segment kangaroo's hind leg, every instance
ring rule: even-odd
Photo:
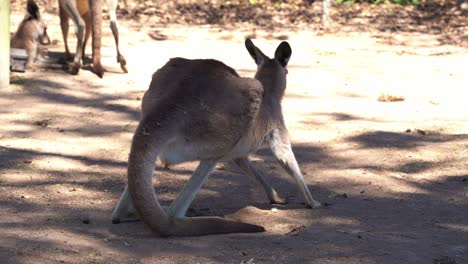
[[[128,73],[128,70],[126,66],[126,60],[124,56],[120,53],[119,42],[119,34],[117,20],[116,16],[116,12],[118,1],[119,0],[108,0],[106,1],[107,5],[110,19],[110,27],[112,31],[114,38],[116,46],[117,56],[117,62],[121,64],[121,69],[126,73]]]
[[[139,217],[131,199],[128,189],[128,185],[127,184],[122,194],[116,207],[112,213],[112,223],[116,224],[122,222],[135,221],[139,220]]]
[[[196,195],[199,191],[203,184],[207,179],[217,162],[213,160],[202,160],[195,171],[192,176],[180,192],[176,198],[171,205],[169,209],[168,213],[170,217],[184,217],[186,212]]]

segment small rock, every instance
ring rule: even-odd
[[[416,131],[418,134],[425,135],[428,133],[420,129],[416,129]]]
[[[271,211],[274,212],[278,212],[278,209],[276,208],[272,208]]]
[[[48,126],[50,121],[50,119],[43,119],[45,120],[36,121],[35,120],[34,125],[43,127],[44,128]]]
[[[84,224],[90,224],[90,220],[89,216],[82,216],[81,218],[81,222]]]

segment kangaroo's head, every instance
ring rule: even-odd
[[[256,47],[250,39],[245,39],[245,45],[249,53],[257,65],[257,72],[255,76],[262,84],[266,94],[269,94],[279,96],[279,100],[283,96],[286,86],[287,65],[292,53],[290,45],[284,41],[278,46],[275,52],[274,58],[272,59],[265,55],[260,49]]]
[[[42,20],[39,8],[36,3],[32,0],[27,0],[27,14],[24,19],[22,23],[23,23],[26,36],[31,37],[39,41],[40,44],[46,45],[50,44],[50,39],[47,33],[47,27],[46,23]]]

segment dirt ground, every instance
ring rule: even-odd
[[[10,88],[0,91],[0,263],[361,263],[435,263],[439,264],[468,263],[468,160],[467,47],[442,43],[437,35],[414,32],[338,32],[323,34],[310,28],[268,31],[251,27],[231,29],[219,26],[155,25],[144,20],[122,20],[120,24],[122,50],[128,61],[129,74],[123,74],[115,60],[114,43],[109,29],[104,29],[103,63],[107,70],[102,80],[85,68],[76,76],[67,75],[59,66],[39,67],[36,71],[23,74],[13,73]],[[112,225],[110,215],[126,182],[126,166],[131,137],[138,122],[141,99],[153,73],[171,57],[216,58],[236,69],[242,76],[253,76],[256,67],[243,45],[244,35],[256,35],[255,43],[271,56],[282,37],[287,38],[294,51],[289,65],[288,86],[283,106],[295,153],[310,189],[316,198],[332,205],[321,209],[305,209],[292,181],[265,148],[252,157],[281,195],[288,198],[289,204],[284,206],[270,205],[259,184],[246,176],[221,170],[215,171],[193,203],[189,213],[197,215],[228,215],[242,221],[263,225],[266,229],[265,233],[220,235],[190,238],[160,238],[139,222]],[[191,174],[195,164],[190,163],[155,172],[155,187],[164,204],[168,204]],[[47,59],[56,58],[64,52],[58,17],[45,13],[54,45],[48,47]],[[13,9],[11,31],[15,30],[23,15],[19,10]],[[384,95],[401,97],[404,101],[384,102],[377,100]],[[155,32],[165,41],[154,40]]]

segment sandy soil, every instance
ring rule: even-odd
[[[12,85],[0,93],[0,263],[347,263],[468,263],[468,106],[466,102],[468,49],[439,43],[436,36],[427,34],[351,33],[319,34],[306,28],[299,31],[269,33],[257,29],[255,43],[271,56],[279,41],[274,36],[287,36],[294,52],[289,66],[288,87],[283,104],[296,155],[312,192],[318,200],[332,204],[324,209],[305,209],[292,181],[274,160],[267,149],[260,150],[253,158],[282,196],[288,198],[289,205],[279,206],[269,204],[259,184],[246,176],[219,170],[214,173],[192,205],[192,214],[229,215],[240,220],[265,226],[266,233],[221,235],[192,238],[160,238],[153,234],[140,222],[112,225],[109,217],[126,182],[126,162],[132,133],[138,121],[140,100],[149,83],[151,75],[171,57],[216,58],[235,68],[242,76],[252,76],[256,68],[242,44],[244,36],[252,33],[252,27],[236,31],[212,26],[152,26],[149,22],[121,21],[121,40],[123,53],[127,57],[129,73],[124,75],[117,64],[110,30],[104,30],[103,63],[107,70],[103,79],[97,77],[86,67],[76,76],[70,76],[57,67],[40,68],[34,72],[12,75]],[[190,175],[195,165],[190,163],[155,172],[155,187],[164,203],[168,204]],[[48,49],[48,56],[55,58],[64,51],[57,17],[47,14],[50,36],[58,42]],[[405,97],[401,102],[379,102],[381,94]],[[163,34],[168,40],[158,42],[149,36],[152,31]],[[16,28],[23,14],[13,12],[12,31]]]

